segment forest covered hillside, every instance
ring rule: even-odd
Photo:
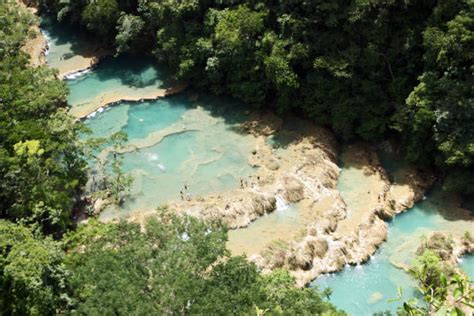
[[[75,121],[65,110],[68,91],[64,82],[56,78],[57,71],[44,66],[34,68],[29,65],[27,55],[20,49],[27,39],[36,36],[29,29],[39,21],[28,10],[12,1],[0,4],[0,242],[0,315],[57,315],[62,314],[98,315],[223,314],[260,314],[270,309],[273,313],[345,315],[326,300],[325,294],[313,289],[298,289],[288,271],[280,270],[266,276],[261,275],[254,264],[241,257],[231,257],[225,247],[227,229],[219,224],[204,224],[192,218],[175,216],[163,209],[158,220],[151,220],[142,225],[127,222],[104,224],[91,219],[89,223],[77,227],[77,215],[85,211],[81,195],[86,179],[89,145],[80,140],[79,133],[85,131],[84,125]]]
[[[473,99],[474,7],[473,0],[339,0],[335,1],[217,0],[34,0],[0,2],[0,315],[318,315],[347,315],[330,300],[331,290],[302,286],[283,263],[265,270],[245,256],[234,256],[228,246],[228,227],[219,220],[205,220],[153,204],[154,212],[105,221],[94,208],[97,199],[120,207],[133,180],[122,168],[123,155],[118,150],[128,139],[121,131],[104,138],[84,137],[93,133],[84,122],[67,113],[70,82],[59,80],[58,71],[41,62],[33,66],[23,48],[39,28],[40,19],[25,6],[38,7],[38,13],[90,35],[119,55],[135,54],[151,56],[177,80],[190,83],[192,89],[231,96],[257,108],[280,114],[294,114],[331,129],[343,144],[359,140],[377,145],[388,139],[399,145],[400,158],[439,175],[444,189],[470,196],[474,193],[474,103]],[[440,233],[423,240],[416,252],[417,259],[407,269],[421,294],[406,303],[404,297],[385,297],[400,303],[397,315],[425,315],[436,312],[463,315],[474,308],[474,289],[468,276],[457,267],[459,256],[472,250],[473,236],[467,231],[460,240]],[[331,166],[334,188],[340,174],[336,159],[313,141],[312,146],[331,159],[310,156],[315,171],[322,161]],[[324,205],[319,212],[328,213],[326,234],[333,234],[338,223],[329,217],[347,217],[345,202],[342,208]],[[262,206],[251,222],[287,206],[281,196],[267,194],[271,211]],[[106,144],[113,148],[106,153],[97,187],[90,185],[100,174],[90,166]],[[189,195],[186,181],[184,191],[171,193],[184,206],[203,197]],[[369,226],[377,219],[388,233],[383,210],[367,209],[372,221],[356,227]],[[262,182],[260,175],[240,180],[240,190],[254,191],[253,181]],[[322,250],[343,244],[337,241],[319,240]],[[297,256],[306,260],[307,253],[320,256],[311,244]],[[150,154],[154,169],[165,174],[166,168]],[[178,136],[189,128],[177,114]],[[301,225],[297,228],[317,236],[317,228]],[[258,139],[273,153],[276,149],[267,144],[270,133]],[[348,264],[342,256],[333,258],[341,267]],[[231,210],[238,213],[249,204],[240,204]],[[273,170],[281,168],[276,159],[270,160]],[[463,242],[463,253],[454,251],[458,242]],[[297,255],[289,257],[286,263],[296,264]],[[275,256],[284,259],[285,254],[276,248]],[[163,139],[169,135],[150,129]],[[302,268],[309,269],[314,261],[309,260]],[[304,143],[302,153],[311,152]],[[380,171],[382,165],[369,165]],[[255,148],[248,154],[258,156]],[[471,222],[467,215],[462,224]],[[317,182],[317,189],[327,190]],[[226,125],[220,131],[233,129]],[[111,125],[120,124],[109,118]]]
[[[344,140],[362,139],[375,142],[394,137],[401,143],[401,156],[423,168],[436,167],[446,190],[468,194],[474,192],[474,136],[473,61],[474,48],[473,27],[474,3],[469,0],[362,0],[313,1],[231,0],[185,0],[181,1],[123,0],[72,1],[38,0],[40,7],[64,22],[81,26],[116,48],[118,54],[125,52],[149,53],[168,66],[177,78],[187,80],[195,86],[218,93],[226,93],[258,107],[269,107],[281,113],[293,111],[331,128]]]

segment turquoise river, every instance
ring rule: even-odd
[[[232,99],[186,92],[173,96],[151,101],[123,102],[91,114],[85,121],[95,137],[107,137],[120,130],[128,134],[128,144],[135,146],[135,150],[123,154],[125,171],[133,176],[134,180],[130,199],[119,209],[110,208],[101,214],[103,220],[128,216],[133,212],[152,209],[159,205],[179,198],[183,186],[188,185],[191,195],[200,195],[238,187],[240,178],[250,175],[255,171],[249,165],[246,158],[254,146],[251,137],[236,131],[235,126],[245,118],[246,106]],[[422,235],[434,230],[454,231],[467,222],[447,215],[454,205],[449,198],[435,188],[427,194],[427,198],[390,222],[388,239],[367,264],[349,267],[338,273],[320,276],[311,284],[320,288],[330,287],[333,292],[330,301],[353,315],[369,315],[378,311],[395,311],[400,302],[388,303],[390,299],[397,298],[397,286],[402,286],[405,298],[416,295],[415,285],[406,272],[395,265],[408,264],[414,259],[410,254]],[[70,90],[69,101],[72,111],[79,107],[96,102],[114,93],[137,94],[153,89],[165,87],[166,73],[155,66],[152,59],[124,56],[119,58],[107,57],[92,71],[65,79]],[[307,219],[295,204],[282,208],[254,222],[248,228],[229,232],[232,237],[257,244],[266,244],[296,229]],[[87,44],[81,37],[72,35],[62,28],[49,24],[43,24],[49,43],[47,62],[53,66],[77,53],[77,49]],[[348,204],[357,202],[351,200],[351,190],[364,183],[364,176],[342,167],[342,171],[338,183],[338,188]],[[461,267],[474,278],[474,259],[472,255],[463,259]]]

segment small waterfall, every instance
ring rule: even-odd
[[[40,31],[43,35],[46,41],[46,50],[44,52],[44,56],[47,56],[49,54],[50,50],[51,37],[49,33],[46,31],[42,29],[40,29]]]
[[[282,196],[278,195],[275,196],[276,200],[276,210],[279,211],[284,210],[288,208],[288,204],[287,206],[286,202]]]
[[[64,74],[64,79],[67,80],[74,80],[84,75],[85,74],[89,73],[92,69],[91,68],[87,68],[87,69],[77,71],[69,73],[65,75]]]

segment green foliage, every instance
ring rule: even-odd
[[[132,50],[139,46],[141,34],[144,28],[144,21],[138,16],[133,15],[129,14],[122,14],[119,19],[117,29],[118,34],[116,36],[115,40],[117,47],[117,53],[120,53]]]
[[[116,152],[119,152],[127,141],[127,134],[123,132],[117,132],[107,139],[90,139],[88,142],[89,148],[88,152],[90,158],[95,159],[97,168],[96,173],[92,178],[93,182],[90,192],[94,198],[101,198],[106,199],[113,204],[120,205],[130,192],[130,189],[133,182],[133,177],[123,172],[123,156]],[[93,152],[103,150],[104,145],[108,145],[111,150],[106,158],[98,157]]]
[[[294,286],[294,279],[285,271],[277,271],[268,276],[261,276],[255,266],[242,257],[227,258],[228,253],[225,248],[226,232],[220,225],[206,224],[189,217],[179,217],[163,210],[158,219],[152,218],[142,225],[131,223],[110,224],[90,223],[68,237],[68,252],[67,265],[73,272],[71,279],[71,287],[74,292],[74,311],[80,314],[114,313],[123,314],[253,314],[256,307],[267,309],[272,314],[298,314],[309,315],[325,313],[335,315],[340,314],[313,289],[299,289]]]
[[[115,27],[120,13],[118,5],[116,0],[91,0],[87,6],[86,5],[82,14],[82,23],[90,30],[96,32],[101,36],[110,36],[114,35],[115,31]]]
[[[75,123],[65,112],[67,90],[64,83],[56,79],[54,71],[45,67],[33,68],[28,66],[28,59],[18,48],[26,38],[25,27],[34,20],[28,12],[11,4],[0,4],[2,31],[1,41],[5,44],[0,54],[0,144],[0,217],[29,224],[46,233],[61,234],[71,223],[71,212],[81,187],[85,182],[85,162],[82,156],[82,148],[76,138],[82,126]]]
[[[0,56],[2,59],[8,56],[16,55],[21,46],[24,42],[26,33],[27,33],[29,26],[33,24],[35,20],[33,16],[19,7],[19,5],[12,3],[8,5],[2,2],[0,5]]]
[[[413,277],[418,283],[418,288],[423,298],[425,304],[419,304],[418,299],[413,299],[408,302],[405,302],[398,312],[399,315],[429,315],[433,314],[440,315],[451,315],[462,316],[466,314],[462,311],[464,307],[473,308],[474,292],[469,277],[455,272],[433,251],[426,249],[416,260],[410,272]]]
[[[472,69],[474,58],[474,4],[470,1],[459,1],[455,11],[445,4],[440,3],[437,7],[432,21],[423,34],[425,51],[424,56],[425,68],[423,74],[419,78],[420,83],[416,86],[407,99],[407,107],[401,111],[401,117],[399,123],[406,136],[408,156],[411,160],[418,161],[429,160],[430,154],[435,150],[438,154],[435,163],[443,169],[447,169],[448,177],[445,185],[446,189],[468,193],[472,193],[472,171],[460,177],[466,170],[472,167],[474,160],[474,107],[472,91],[473,80]],[[457,175],[448,175],[453,171]]]
[[[52,314],[67,306],[66,285],[66,280],[68,273],[62,262],[64,254],[58,243],[49,238],[43,239],[34,237],[27,228],[0,219],[0,310],[3,315],[45,315]]]

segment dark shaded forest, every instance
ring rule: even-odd
[[[196,87],[219,94],[229,94],[257,107],[267,107],[282,113],[293,111],[331,128],[345,141],[359,139],[375,142],[389,138],[397,139],[404,159],[417,164],[421,168],[437,168],[446,190],[469,194],[474,192],[474,138],[473,63],[474,46],[473,29],[474,3],[468,0],[356,0],[318,1],[296,0],[289,1],[259,0],[119,0],[75,1],[39,0],[41,7],[61,21],[83,27],[116,48],[117,53],[136,52],[153,54],[159,62],[167,65],[178,79],[186,80]]]

